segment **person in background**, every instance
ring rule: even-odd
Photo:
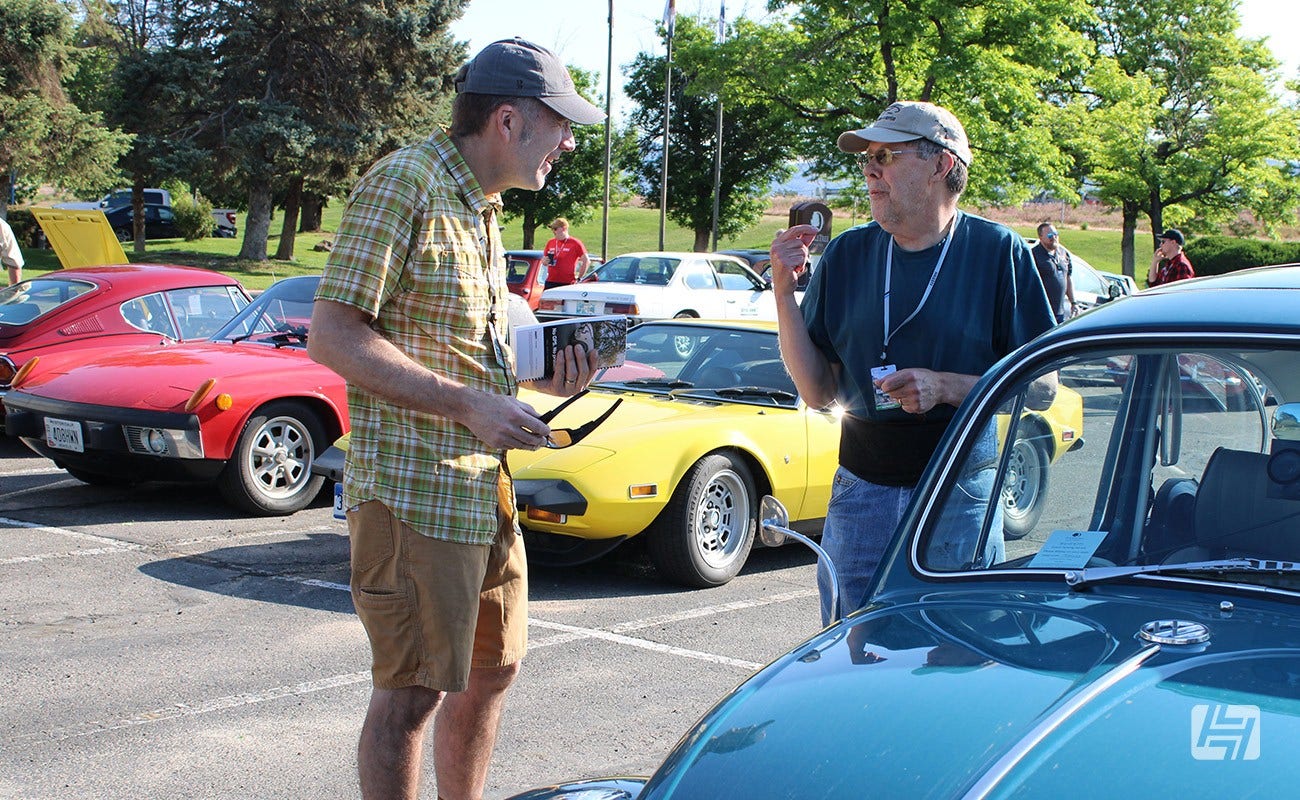
[[[357,752],[362,795],[366,800],[418,797],[426,727],[433,721],[433,755],[438,797],[448,800],[481,799],[507,691],[516,676],[527,645],[527,572],[505,451],[543,447],[551,431],[533,408],[517,399],[512,353],[505,337],[510,316],[504,256],[498,225],[502,190],[540,190],[555,161],[575,148],[572,124],[593,124],[606,116],[577,93],[568,71],[555,53],[519,38],[489,44],[457,73],[450,128],[379,159],[351,193],[317,291],[309,355],[346,378],[352,432],[343,481],[351,548],[352,600],[371,643],[373,689]],[[551,380],[533,385],[551,394],[573,396],[590,382],[597,353],[583,359],[572,346],[563,352]]]
[[[861,607],[914,488],[955,412],[983,372],[1000,358],[1055,324],[1025,240],[1006,226],[957,210],[973,156],[962,124],[948,110],[922,101],[890,104],[870,126],[840,134],[838,148],[857,155],[869,193],[873,222],[841,233],[826,247],[800,306],[795,297],[797,273],[809,260],[808,248],[819,229],[801,224],[777,234],[770,251],[782,358],[802,397],[814,409],[838,402],[842,408],[839,457],[822,542],[838,569],[845,612]],[[986,509],[999,509],[991,495],[996,471],[996,432],[990,427],[988,463],[995,466],[961,485],[971,498],[956,521],[972,533],[956,550],[935,555],[955,568],[990,565],[1004,557],[1000,520],[994,519],[984,550],[976,549]],[[822,619],[829,622],[832,597],[828,574],[819,569]]]
[[[1147,277],[1148,286],[1152,287],[1196,277],[1191,263],[1183,251],[1185,240],[1181,231],[1173,227],[1164,231],[1159,238],[1157,246],[1152,258]]]
[[[1051,309],[1058,324],[1077,313],[1072,277],[1072,259],[1066,248],[1059,243],[1059,234],[1051,223],[1045,222],[1036,227],[1038,240],[1031,251]]]
[[[554,220],[550,226],[554,234],[553,238],[548,241],[544,249],[545,262],[548,267],[545,289],[574,283],[585,274],[590,264],[588,253],[582,241],[570,235],[568,219],[561,217]]]
[[[20,281],[24,264],[24,260],[14,232],[5,219],[0,218],[0,260],[8,270],[8,285],[14,285]]]

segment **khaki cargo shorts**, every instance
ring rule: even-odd
[[[373,658],[372,675],[374,688],[393,689],[416,685],[439,691],[456,692],[466,689],[470,668],[507,666],[523,659],[527,642],[527,579],[524,546],[514,524],[513,493],[508,477],[501,480],[498,536],[492,545],[459,544],[423,536],[396,518],[385,504],[372,500],[347,513],[351,550],[351,588],[354,605],[370,640]]]

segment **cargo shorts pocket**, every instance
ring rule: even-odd
[[[350,558],[354,577],[364,573],[392,559],[396,552],[397,538],[400,534],[399,524],[385,506],[377,500],[371,500],[346,513],[349,530]]]

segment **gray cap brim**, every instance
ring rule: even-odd
[[[842,152],[856,153],[865,151],[871,142],[885,143],[890,144],[916,140],[924,137],[909,133],[870,126],[859,130],[843,132],[837,139],[837,146]]]
[[[575,93],[570,95],[544,96],[537,98],[550,108],[573,123],[578,124],[593,124],[605,121],[606,115],[603,111]]]

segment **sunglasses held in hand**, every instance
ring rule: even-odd
[[[576,428],[551,428],[544,446],[551,449],[561,449],[574,445],[587,436],[606,420],[621,403],[623,398],[618,398],[605,412],[595,419]],[[549,424],[558,414],[575,401],[587,394],[589,390],[584,389],[570,397],[559,405],[539,417],[540,421]]]

